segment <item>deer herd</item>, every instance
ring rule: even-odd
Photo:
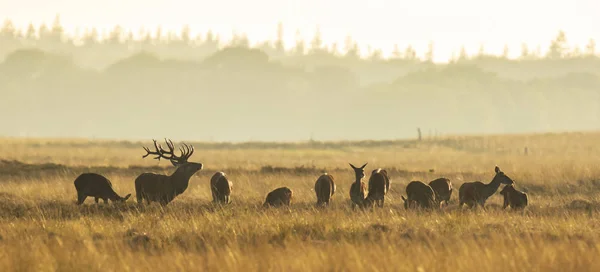
[[[136,199],[139,204],[157,202],[161,205],[167,205],[188,188],[190,178],[204,167],[202,163],[188,161],[194,152],[194,147],[184,143],[179,149],[180,155],[175,155],[175,148],[171,140],[165,139],[167,150],[154,140],[154,150],[143,147],[146,152],[143,158],[154,155],[157,160],[168,159],[176,169],[171,175],[151,173],[142,173],[135,180]],[[516,210],[525,208],[528,203],[527,194],[516,189],[514,181],[496,166],[495,175],[491,182],[487,184],[477,181],[463,183],[459,189],[459,208],[465,204],[469,207],[479,206],[484,207],[487,199],[497,192],[501,184],[505,185],[500,193],[504,199],[503,209],[509,207]],[[390,179],[386,170],[379,168],[372,171],[367,184],[364,183],[366,163],[360,167],[349,164],[355,172],[355,180],[352,184],[349,192],[352,209],[363,208],[383,207],[386,195],[390,189]],[[406,197],[401,195],[405,209],[419,208],[426,209],[442,208],[448,205],[453,191],[452,182],[446,178],[439,178],[427,183],[419,181],[412,181],[405,187]],[[114,202],[124,202],[130,198],[131,194],[121,197],[113,189],[110,180],[103,176],[95,173],[84,173],[77,177],[74,182],[77,193],[77,204],[81,205],[87,197],[94,197],[96,204],[101,199],[107,204],[109,199]],[[232,191],[232,183],[224,172],[217,172],[210,178],[210,184],[213,202],[220,204],[229,204]],[[335,177],[325,172],[316,180],[314,190],[316,194],[317,206],[328,206],[336,190]],[[263,206],[289,206],[294,196],[293,191],[287,187],[280,187],[268,193]]]

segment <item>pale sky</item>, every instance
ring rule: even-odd
[[[600,0],[594,0],[423,0],[374,0],[364,1],[342,0],[255,0],[251,1],[231,0],[208,1],[171,0],[167,1],[145,0],[54,0],[0,0],[0,18],[11,19],[17,26],[26,26],[30,21],[37,25],[43,22],[50,24],[58,12],[66,29],[71,32],[77,27],[83,28],[93,26],[107,30],[118,24],[137,33],[142,26],[154,29],[159,24],[165,29],[179,29],[188,23],[194,32],[206,32],[209,28],[228,39],[234,31],[247,33],[251,41],[275,38],[277,22],[284,22],[287,46],[293,45],[296,29],[309,41],[318,25],[321,30],[324,42],[328,44],[337,41],[342,49],[345,36],[349,34],[362,46],[370,45],[375,48],[381,48],[387,55],[397,43],[402,49],[411,43],[420,55],[424,53],[429,41],[435,42],[436,61],[445,61],[464,44],[469,53],[476,53],[481,43],[489,53],[500,53],[505,43],[509,45],[511,56],[519,56],[522,41],[529,44],[531,51],[540,44],[544,51],[559,29],[566,31],[569,44],[585,46],[590,37],[600,41]]]

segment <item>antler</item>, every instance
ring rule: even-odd
[[[170,160],[174,165],[182,163],[187,162],[188,158],[193,154],[194,150],[193,146],[189,146],[183,142],[183,147],[179,148],[181,155],[177,157],[174,153],[174,145],[170,139],[165,139],[165,141],[169,150],[168,151],[162,148],[161,144],[157,144],[157,141],[153,139],[155,151],[150,151],[148,147],[143,147],[147,154],[143,155],[143,159],[144,158],[150,155],[158,155],[154,159],[160,160],[162,158]]]

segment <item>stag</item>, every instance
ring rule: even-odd
[[[373,170],[368,183],[368,194],[363,203],[363,207],[372,207],[375,202],[379,207],[383,207],[386,193],[389,191],[390,186],[390,182],[389,177],[386,170],[379,168],[374,170]]]
[[[164,150],[160,144],[153,139],[155,151],[151,151],[147,146],[143,149],[148,153],[142,156],[145,158],[150,155],[156,155],[155,159],[160,160],[161,158],[169,160],[176,169],[174,173],[169,176],[161,174],[149,173],[143,173],[136,178],[135,183],[137,202],[141,204],[145,199],[149,205],[152,202],[157,202],[163,206],[168,204],[177,196],[183,193],[188,188],[190,177],[203,168],[203,164],[194,162],[188,162],[189,157],[194,153],[194,148],[184,143],[179,149],[181,154],[179,156],[175,155],[174,146],[171,140],[165,139],[168,150]]]
[[[289,206],[291,203],[293,196],[293,191],[287,187],[280,187],[268,193],[265,201],[263,205],[264,207],[268,207],[271,206],[276,207],[284,205]]]
[[[427,209],[432,209],[435,205],[435,195],[434,191],[432,187],[420,181],[412,181],[407,185],[406,189],[407,199],[403,195],[402,197],[404,204],[405,209],[419,207]]]
[[[98,203],[100,198],[107,204],[109,199],[114,202],[125,202],[131,195],[130,193],[124,197],[119,196],[113,189],[112,184],[109,179],[101,175],[94,173],[83,173],[75,179],[74,183],[77,193],[77,204],[79,205],[83,204],[83,203],[88,196],[95,198],[95,202]]]
[[[352,202],[352,209],[355,210],[357,205],[362,208],[366,193],[366,184],[361,180],[365,177],[364,168],[368,163],[366,163],[360,167],[356,167],[350,163],[349,164],[353,169],[355,173],[355,182],[351,184],[350,193],[350,198]]]
[[[232,189],[232,182],[228,178],[223,172],[216,172],[211,178],[210,185],[211,183],[211,190],[214,203],[229,204],[230,202],[230,196]]]
[[[329,174],[325,173],[319,177],[315,183],[315,187],[314,187],[317,199],[317,206],[328,206],[330,201],[336,190],[336,185],[333,176]]]
[[[486,200],[494,194],[498,189],[501,184],[509,185],[514,184],[513,180],[502,172],[498,166],[496,166],[495,169],[496,174],[490,183],[486,184],[479,181],[471,182],[467,182],[462,184],[459,189],[459,207],[462,207],[463,204],[466,204],[470,207],[474,207],[476,204],[484,208]]]
[[[515,189],[513,185],[506,185],[500,192],[504,199],[503,206],[503,210],[510,206],[513,210],[517,210],[524,209],[528,204],[528,198],[527,194],[516,189]]]
[[[447,178],[439,178],[430,182],[429,185],[433,190],[435,194],[435,199],[437,204],[441,207],[444,202],[446,206],[447,205],[451,197],[453,189],[451,181]]]

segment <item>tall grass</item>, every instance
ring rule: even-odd
[[[568,271],[598,271],[600,266],[596,260],[600,250],[600,222],[597,217],[600,206],[600,178],[597,133],[570,133],[565,134],[455,137],[423,142],[405,141],[346,143],[322,143],[318,146],[302,143],[281,145],[265,143],[229,146],[196,143],[196,151],[190,160],[204,162],[205,168],[192,178],[188,190],[167,206],[139,205],[131,200],[124,204],[95,204],[89,198],[83,206],[75,206],[76,194],[72,181],[82,172],[93,171],[107,176],[121,195],[134,192],[133,179],[143,171],[170,173],[173,169],[168,163],[142,158],[141,144],[104,141],[25,139],[2,139],[3,159],[0,163],[0,271],[164,271],[200,270],[217,271]],[[502,209],[499,193],[490,198],[487,209],[458,209],[457,192],[462,182],[478,180],[490,182],[495,164],[516,181],[517,188],[530,194],[530,206],[522,213]],[[351,211],[348,191],[354,176],[348,162],[356,164],[368,162],[368,173],[377,166],[390,169],[392,184],[384,208],[371,211]],[[450,177],[455,188],[450,207],[442,211],[404,211],[400,197],[411,180],[429,181],[441,176]],[[221,207],[210,203],[209,178],[217,170],[224,170],[233,180],[232,204]],[[336,177],[337,189],[329,208],[315,208],[314,181],[323,170]],[[295,198],[290,208],[263,208],[261,204],[269,191],[284,185],[294,190]],[[528,155],[522,151],[527,145]]]

